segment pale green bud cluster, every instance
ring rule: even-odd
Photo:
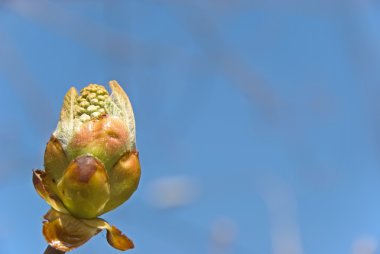
[[[45,170],[37,170],[33,172],[33,183],[37,192],[53,208],[44,216],[43,234],[50,245],[56,249],[65,252],[69,251],[83,244],[103,229],[107,229],[107,240],[115,249],[124,250],[133,248],[133,242],[124,235],[115,227],[97,217],[116,208],[129,199],[137,188],[139,183],[141,172],[139,157],[136,147],[135,128],[135,121],[132,106],[127,95],[119,84],[115,81],[109,81],[110,93],[101,85],[91,84],[81,90],[79,95],[74,87],[69,89],[64,98],[58,125],[46,147],[44,159]]]
[[[94,84],[90,84],[90,85],[82,89],[77,99],[76,116],[80,121],[85,122],[89,120],[98,118],[103,115],[107,114],[105,107],[105,101],[109,96],[108,91],[102,86]]]

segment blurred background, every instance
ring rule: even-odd
[[[136,248],[129,253],[204,254],[335,254],[339,253],[368,254],[380,253],[380,5],[378,1],[364,0],[267,1],[245,0],[128,0],[91,1],[0,0],[0,152],[0,254],[42,253],[47,245],[41,233],[43,215],[49,207],[35,192],[31,182],[32,169],[42,168],[44,148],[57,123],[63,96],[70,86],[81,88],[90,83],[105,84],[115,78],[128,93],[134,107],[137,126],[137,143],[142,164],[142,178],[138,191],[127,203],[104,217],[134,240]],[[103,232],[72,253],[120,253],[108,245]]]

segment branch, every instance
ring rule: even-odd
[[[65,254],[65,252],[60,251],[54,248],[49,245],[48,246],[45,251],[44,254]]]

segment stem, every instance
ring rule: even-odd
[[[48,246],[45,251],[44,254],[65,254],[65,252],[60,251],[54,248],[49,245]]]

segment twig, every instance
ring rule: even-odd
[[[65,252],[60,251],[54,248],[49,245],[48,246],[45,251],[44,254],[65,254]]]

